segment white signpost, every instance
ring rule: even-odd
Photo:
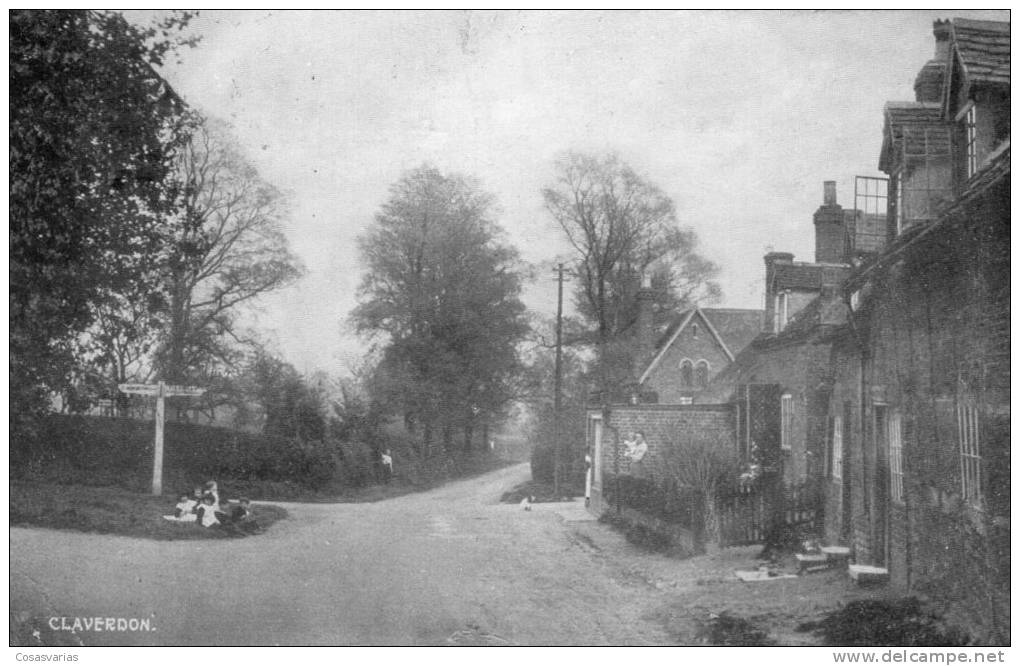
[[[202,396],[206,390],[201,388],[176,385],[170,385],[161,381],[156,384],[121,384],[117,386],[121,392],[129,394],[151,395],[156,397],[155,431],[154,460],[152,483],[152,494],[157,496],[162,494],[162,477],[165,409],[164,398],[176,396]]]

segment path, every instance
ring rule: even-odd
[[[85,644],[231,645],[502,644],[556,645],[661,644],[669,642],[659,626],[640,617],[657,591],[576,536],[568,519],[585,519],[584,511],[539,505],[531,512],[497,502],[501,493],[528,478],[528,465],[518,465],[437,489],[371,504],[283,504],[292,516],[259,537],[237,540],[157,542],[131,538],[27,528],[11,528],[11,613],[47,623],[49,616],[151,618],[152,632],[89,632],[79,635]]]

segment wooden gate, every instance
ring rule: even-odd
[[[823,528],[823,496],[817,483],[807,482],[793,486],[782,486],[770,490],[765,483],[739,485],[722,491],[719,504],[721,547],[757,544],[763,544],[775,504],[780,504],[776,509],[782,516],[784,524],[806,537],[820,536]]]

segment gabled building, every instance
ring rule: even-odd
[[[814,262],[794,261],[794,254],[773,251],[765,255],[765,314],[762,328],[753,341],[716,377],[696,402],[732,404],[736,413],[737,442],[744,461],[764,464],[789,486],[822,477],[825,423],[831,382],[829,367],[832,332],[845,322],[845,308],[838,288],[850,273],[852,256],[872,253],[876,243],[862,231],[868,218],[859,210],[844,210],[837,202],[835,182],[825,181],[822,204],[813,216],[816,253]],[[856,246],[857,239],[867,239],[864,249]]]
[[[679,314],[667,328],[656,344],[650,361],[638,379],[642,394],[654,397],[656,402],[664,404],[691,404],[717,374],[728,366],[761,329],[763,314],[762,310],[694,307]]]
[[[852,547],[856,563],[886,569],[892,584],[942,605],[950,621],[966,628],[979,643],[1009,642],[1010,526],[1010,249],[1009,24],[955,19],[934,24],[935,54],[916,77],[914,102],[887,103],[879,168],[889,175],[887,237],[883,250],[854,268],[840,291],[848,308],[847,323],[833,334],[832,383],[825,451],[827,485],[826,538]]]

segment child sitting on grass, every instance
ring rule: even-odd
[[[192,522],[196,521],[197,517],[194,512],[197,503],[190,499],[186,493],[179,494],[179,500],[175,507],[173,515],[164,515],[165,519],[173,521],[186,522]]]
[[[174,514],[179,520],[186,521],[192,521],[196,520],[195,510],[198,505],[198,501],[190,498],[186,493],[182,493],[179,498],[179,502],[175,506],[175,510]]]
[[[261,527],[253,517],[250,507],[250,501],[246,498],[240,498],[238,506],[233,509],[232,516],[232,522],[241,531],[247,533],[257,533],[261,531]]]
[[[227,520],[227,516],[218,510],[219,508],[216,503],[215,498],[210,492],[203,496],[202,504],[198,507],[196,512],[198,522],[204,527],[211,527],[223,524]]]

